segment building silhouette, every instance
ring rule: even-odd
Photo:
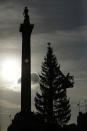
[[[79,112],[79,114],[77,118],[77,122],[78,130],[80,131],[85,130],[83,131],[87,131],[87,112],[85,113]]]
[[[35,24],[30,24],[30,21],[28,13],[28,9],[26,6],[23,13],[24,17],[24,21],[23,24],[20,25],[20,32],[22,32],[22,65],[21,70],[22,68],[21,75],[21,109],[22,111],[28,109],[31,113],[31,48],[30,41],[31,35],[34,25]]]

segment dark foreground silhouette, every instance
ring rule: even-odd
[[[71,124],[63,127],[63,128],[59,126],[60,125],[54,123],[48,124],[49,123],[44,123],[44,119],[43,116],[39,115],[41,114],[36,114],[32,112],[30,114],[28,111],[25,111],[17,113],[12,121],[12,124],[8,127],[7,131],[34,131],[32,130],[36,131],[34,130],[43,131],[47,130],[60,131],[66,131],[64,130],[69,131],[82,131],[82,128],[84,127],[79,127],[74,124]],[[86,129],[83,130],[86,131],[87,127]]]

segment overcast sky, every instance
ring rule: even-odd
[[[31,23],[35,25],[33,30],[31,39],[32,61],[32,74],[33,72],[32,79],[32,109],[34,109],[33,103],[33,99],[36,91],[38,88],[38,82],[36,74],[40,73],[41,67],[42,62],[44,57],[46,54],[47,42],[51,42],[52,44],[53,50],[61,67],[61,69],[65,74],[69,72],[70,72],[70,74],[74,76],[75,83],[73,89],[69,89],[68,92],[68,96],[71,100],[72,114],[71,122],[76,122],[76,116],[78,113],[78,109],[77,104],[80,100],[81,101],[81,105],[84,104],[84,100],[87,99],[87,64],[87,9],[86,4],[87,6],[87,1],[85,0],[31,0],[13,0],[15,1],[7,0],[0,0],[0,113],[1,117],[0,118],[0,122],[2,126],[3,131],[7,125],[7,121],[10,122],[10,120],[8,116],[9,113],[13,114],[19,110],[20,110],[20,79],[16,88],[13,81],[6,81],[2,76],[2,65],[3,61],[12,59],[13,60],[18,62],[20,68],[21,66],[21,34],[19,31],[20,23],[24,22],[23,21],[23,11],[26,4],[29,8],[29,12]],[[84,110],[84,105],[83,107],[81,106],[81,110]],[[10,86],[12,87],[13,85],[13,88],[9,88]],[[3,129],[3,125],[5,125],[4,127]]]

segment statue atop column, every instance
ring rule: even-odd
[[[28,13],[28,8],[26,6],[23,13],[24,17],[24,24],[30,24],[30,21]]]

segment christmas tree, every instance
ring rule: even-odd
[[[69,99],[67,99],[66,89],[72,87],[73,87],[73,77],[69,75],[69,72],[66,77],[61,71],[60,69],[60,65],[57,62],[56,56],[53,54],[53,50],[49,42],[48,45],[46,57],[44,57],[44,62],[42,64],[42,68],[40,76],[39,74],[40,82],[40,92],[37,92],[35,98],[35,106],[39,114],[40,113],[43,117],[44,115],[44,121],[48,123],[54,123],[54,122],[62,126],[63,125],[69,121],[71,115],[70,104]]]

